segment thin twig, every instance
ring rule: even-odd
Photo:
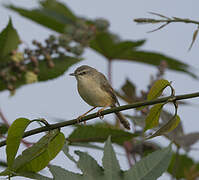
[[[0,110],[0,118],[2,119],[3,123],[7,125],[9,128],[9,123],[5,116],[4,115],[1,109]]]
[[[143,106],[152,105],[160,103],[168,102],[168,100],[170,100],[169,102],[181,100],[194,98],[199,97],[199,92],[194,93],[175,96],[169,96],[149,101],[144,101],[126,105],[116,107],[102,111],[101,114],[102,116],[105,115],[113,113],[130,109],[137,108]],[[57,123],[47,126],[38,128],[28,131],[24,133],[23,137],[27,137],[32,135],[47,131],[63,127],[68,126],[93,119],[99,116],[98,113],[94,113],[83,117],[80,121],[79,119],[75,119],[63,122]],[[2,141],[1,143],[0,141],[0,147],[6,145],[6,141]]]

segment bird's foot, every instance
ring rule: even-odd
[[[81,121],[84,116],[85,115],[82,115],[77,118],[77,123],[80,124],[81,124]],[[86,121],[84,121],[84,125],[86,125]]]
[[[104,110],[102,109],[100,109],[97,113],[97,114],[102,121],[104,117],[105,116],[100,113]]]

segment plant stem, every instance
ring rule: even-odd
[[[122,106],[116,107],[102,111],[101,114],[102,116],[116,112],[122,111],[139,107],[143,106],[152,105],[160,103],[169,102],[167,101],[172,102],[180,100],[189,99],[199,97],[199,92],[194,93],[175,96],[169,96],[149,101],[144,101],[126,105]],[[63,122],[57,123],[47,126],[38,128],[28,131],[24,133],[23,137],[26,137],[43,132],[59,128],[71,125],[76,124],[79,122],[84,122],[95,118],[98,117],[98,113],[94,113],[83,117],[80,121],[77,119],[75,119]],[[1,143],[0,141],[0,147],[6,145],[6,141],[2,141]]]

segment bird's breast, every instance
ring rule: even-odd
[[[107,106],[111,106],[113,103],[113,101],[111,95],[107,94],[109,93],[107,92],[102,89],[101,88],[99,83],[90,79],[82,79],[78,81],[78,91],[80,95],[86,103],[87,103],[92,106],[103,107]]]

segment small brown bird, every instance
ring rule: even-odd
[[[110,107],[116,107],[116,104],[119,105],[119,103],[113,89],[104,75],[96,70],[96,69],[86,65],[84,65],[77,68],[74,73],[69,74],[75,77],[77,81],[77,85],[78,91],[83,100],[91,106],[93,106],[93,108],[79,117],[80,119],[93,110],[97,107],[104,107],[98,111],[99,116],[101,116],[100,114],[105,108]],[[120,112],[115,112],[115,113],[123,126],[127,129],[130,129],[130,125],[129,123]]]

